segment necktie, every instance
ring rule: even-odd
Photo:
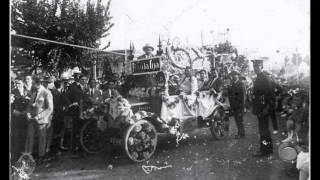
[[[38,92],[37,90],[34,98],[33,103],[35,103],[38,93]]]

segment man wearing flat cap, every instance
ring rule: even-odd
[[[239,78],[240,74],[238,71],[234,70],[230,72],[231,80],[231,84],[228,89],[229,100],[231,109],[231,112],[234,117],[238,131],[238,133],[235,137],[236,139],[243,138],[245,135],[245,131],[243,123],[243,117],[245,93],[245,87],[243,83]]]
[[[262,157],[271,155],[273,152],[273,147],[272,140],[269,128],[269,117],[270,107],[272,102],[271,100],[273,91],[271,81],[269,77],[269,76],[262,72],[263,66],[263,60],[261,59],[254,59],[256,60],[252,60],[253,64],[254,70],[257,76],[253,84],[253,114],[257,115],[258,121],[260,140],[260,150],[253,155],[257,157]]]
[[[153,56],[152,51],[154,51],[154,49],[151,45],[147,44],[143,47],[143,50],[145,54],[142,55],[137,58],[140,59],[145,59],[154,57],[154,54]]]

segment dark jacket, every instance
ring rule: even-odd
[[[83,98],[84,93],[81,87],[78,83],[75,82],[73,83],[69,86],[67,91],[67,95],[71,103],[77,102],[80,103],[80,102]]]
[[[53,97],[54,111],[54,116],[64,116],[65,113],[64,109],[66,109],[71,103],[67,96],[64,92],[60,92],[57,90],[53,90],[52,93]]]
[[[15,99],[11,106],[13,110],[14,109],[17,110],[21,112],[26,110],[29,100],[28,97],[28,93],[26,89],[24,92],[24,94],[20,94],[19,90],[17,89],[13,89],[12,91],[12,95],[13,94]]]
[[[274,95],[274,90],[272,86],[272,83],[270,79],[267,74],[261,73],[259,74],[258,74],[253,84],[253,113],[256,115],[262,113],[263,109],[269,107],[271,107],[270,106],[272,102],[272,98]]]
[[[233,110],[242,111],[244,110],[244,106],[245,90],[245,86],[243,82],[239,80],[231,84],[231,86],[229,86],[228,91],[230,105]]]

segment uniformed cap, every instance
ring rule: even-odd
[[[258,65],[263,64],[263,61],[265,60],[261,59],[254,59],[252,60],[251,60],[253,64],[254,65]]]
[[[61,76],[60,81],[68,81],[70,78],[66,76]]]
[[[80,72],[75,72],[74,71],[73,76],[81,76],[83,74]]]
[[[55,78],[52,76],[46,76],[43,78],[43,82],[46,82],[51,83],[55,81]]]
[[[271,75],[273,74],[269,71],[262,71],[267,75]]]
[[[242,80],[246,80],[246,77],[244,76],[240,76],[239,79]]]
[[[230,73],[230,75],[241,75],[239,74],[241,73],[236,70],[232,70]]]
[[[90,79],[90,83],[97,83],[99,82],[95,79]]]
[[[35,83],[39,83],[43,81],[43,78],[40,76],[35,76],[34,75],[33,80]]]

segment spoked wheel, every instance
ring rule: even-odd
[[[93,119],[91,119],[83,125],[83,126],[80,133],[80,142],[83,149],[88,153],[93,154],[101,152],[105,150],[107,146],[108,140],[106,129],[106,124],[104,124],[105,122],[100,121]]]
[[[149,122],[145,120],[140,120],[134,124],[129,127],[126,132],[124,138],[124,144],[126,153],[130,159],[134,161],[135,162],[142,162],[148,160],[154,153],[156,149],[157,143],[157,133],[155,127]]]
[[[212,135],[215,140],[221,140],[227,138],[229,134],[229,123],[228,118],[225,113],[224,110],[219,108],[220,109],[216,109],[214,113],[213,113],[211,117],[210,130]]]

